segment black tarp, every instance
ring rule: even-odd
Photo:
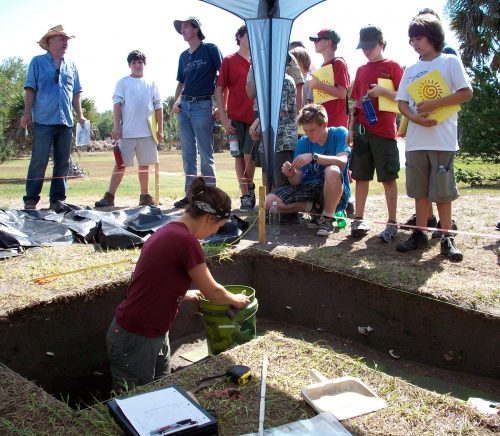
[[[73,205],[59,202],[56,211],[48,210],[6,210],[0,209],[0,259],[21,254],[25,248],[47,246],[54,246],[77,243],[96,243],[104,249],[126,249],[143,245],[149,236],[165,224],[178,218],[178,215],[165,215],[159,208],[147,206],[108,212],[100,211],[89,208],[83,209]],[[217,234],[208,237],[201,243],[212,244],[235,243],[248,226],[247,222],[233,216],[220,230]]]

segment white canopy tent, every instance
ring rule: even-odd
[[[259,112],[265,156],[265,165],[269,186],[272,186],[273,178],[274,156],[276,141],[276,135],[279,119],[279,113],[288,45],[293,21],[306,10],[326,0],[201,0],[232,13],[246,22],[255,80]]]

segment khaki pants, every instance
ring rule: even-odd
[[[106,339],[108,356],[110,364],[113,385],[113,389],[117,392],[124,389],[129,390],[165,376],[170,373],[170,354],[168,332],[163,336],[150,338],[128,332],[125,330],[113,319],[108,331]]]

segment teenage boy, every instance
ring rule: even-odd
[[[383,184],[388,214],[388,223],[384,231],[379,234],[380,239],[385,242],[392,242],[395,238],[397,233],[396,220],[397,196],[397,186],[396,181],[400,167],[397,140],[396,112],[380,111],[379,106],[379,96],[394,101],[397,92],[383,87],[378,84],[378,79],[388,79],[392,81],[397,91],[404,71],[399,64],[391,60],[384,58],[383,54],[386,44],[381,30],[377,27],[370,25],[361,29],[359,43],[356,49],[361,49],[368,60],[366,64],[361,66],[357,71],[351,94],[354,101],[349,128],[349,138],[353,145],[350,167],[352,172],[352,178],[356,181],[355,196],[356,200],[354,219],[351,223],[351,236],[356,237],[362,237],[371,229],[363,219],[370,182],[373,178],[375,168],[377,173],[377,180]],[[378,120],[375,124],[370,124],[362,107],[361,101],[367,94],[370,98]]]
[[[131,74],[122,78],[117,82],[113,96],[114,127],[112,131],[112,139],[119,142],[119,146],[123,159],[124,167],[119,169],[115,163],[108,190],[103,198],[95,203],[95,207],[109,207],[114,206],[116,192],[123,178],[126,168],[134,166],[134,155],[137,159],[139,171],[138,176],[141,194],[139,200],[139,206],[149,206],[155,203],[149,192],[149,165],[155,164],[158,160],[158,155],[156,143],[152,135],[155,134],[159,144],[163,141],[163,127],[162,104],[158,88],[154,81],[144,78],[144,68],[146,64],[146,55],[137,49],[129,53],[127,60]],[[152,133],[149,118],[155,112],[157,123],[157,131]]]
[[[329,29],[323,29],[315,36],[308,38],[314,42],[315,51],[323,56],[324,61],[322,67],[329,65],[332,66],[334,78],[334,85],[330,85],[320,82],[317,78],[313,77],[309,83],[310,89],[318,89],[335,98],[322,104],[327,109],[328,119],[328,126],[340,127],[338,126],[348,127],[348,119],[347,90],[350,84],[350,77],[348,71],[347,65],[343,58],[335,56],[340,37],[335,30]]]
[[[349,156],[349,147],[346,143],[347,131],[344,127],[328,127],[328,121],[326,109],[322,105],[312,104],[303,107],[297,120],[306,134],[296,144],[293,162],[285,161],[282,166],[282,172],[288,179],[290,185],[279,188],[273,193],[266,195],[266,206],[268,210],[276,200],[278,208],[282,214],[296,213],[300,211],[310,212],[314,204],[323,202],[324,206],[321,215],[317,221],[317,236],[328,236],[336,230],[337,226],[334,217],[335,211],[344,210],[350,195],[350,190],[347,172],[347,164]]]
[[[408,196],[415,199],[416,225],[425,228],[428,215],[429,201],[437,204],[442,233],[441,244],[441,253],[453,261],[461,261],[464,255],[456,248],[453,236],[448,232],[452,225],[452,203],[458,196],[454,175],[454,157],[458,149],[457,134],[457,113],[454,114],[439,124],[428,116],[435,110],[441,107],[460,104],[469,101],[472,97],[472,90],[470,80],[460,60],[455,56],[442,53],[444,45],[444,32],[440,21],[428,13],[414,18],[409,27],[410,43],[419,56],[419,61],[405,70],[396,98],[399,102],[399,108],[402,114],[409,119],[406,141],[406,184]],[[409,94],[407,86],[435,69],[439,71],[451,91],[451,95],[416,103]],[[408,240],[396,247],[398,251],[405,252],[419,248],[425,248],[428,244],[427,234],[415,228]]]
[[[246,91],[246,80],[251,65],[247,29],[246,25],[242,25],[235,34],[236,42],[239,48],[236,53],[226,56],[222,62],[215,92],[220,120],[228,135],[237,135],[240,153],[235,157],[235,168],[241,192],[241,199],[240,212],[250,212],[255,206],[255,186],[253,182],[255,170],[255,164],[253,159],[254,145],[249,133],[249,129],[253,121],[253,100],[248,97]]]
[[[201,174],[211,186],[216,184],[216,175],[213,144],[213,134],[212,97],[214,93],[218,72],[222,59],[220,51],[216,45],[204,42],[205,36],[202,31],[200,21],[194,17],[189,17],[183,20],[174,20],[174,26],[176,30],[188,44],[189,48],[182,52],[179,58],[177,77],[177,86],[175,92],[175,100],[172,111],[177,114],[180,132],[180,139],[184,173],[185,173],[185,193],[187,194],[192,181],[198,175],[198,162],[197,155],[200,154]],[[174,203],[174,207],[183,208],[189,204],[186,195]]]

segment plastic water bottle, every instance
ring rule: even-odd
[[[362,99],[361,104],[362,102],[362,107],[366,117],[370,125],[378,123],[378,121],[374,107],[370,97],[366,94]]]
[[[271,208],[269,210],[269,233],[272,238],[277,239],[280,233],[280,212],[278,208],[277,203],[275,200],[272,204]]]
[[[437,174],[446,174],[447,172],[445,167],[443,166],[445,165],[439,165],[437,170]]]
[[[346,218],[346,214],[344,210],[340,210],[342,211],[335,212],[335,218],[339,229],[345,228],[347,224],[346,220],[343,218]]]
[[[233,134],[232,133],[229,137],[229,144],[230,152],[232,156],[238,156],[240,153],[239,148],[239,144],[237,135]]]

